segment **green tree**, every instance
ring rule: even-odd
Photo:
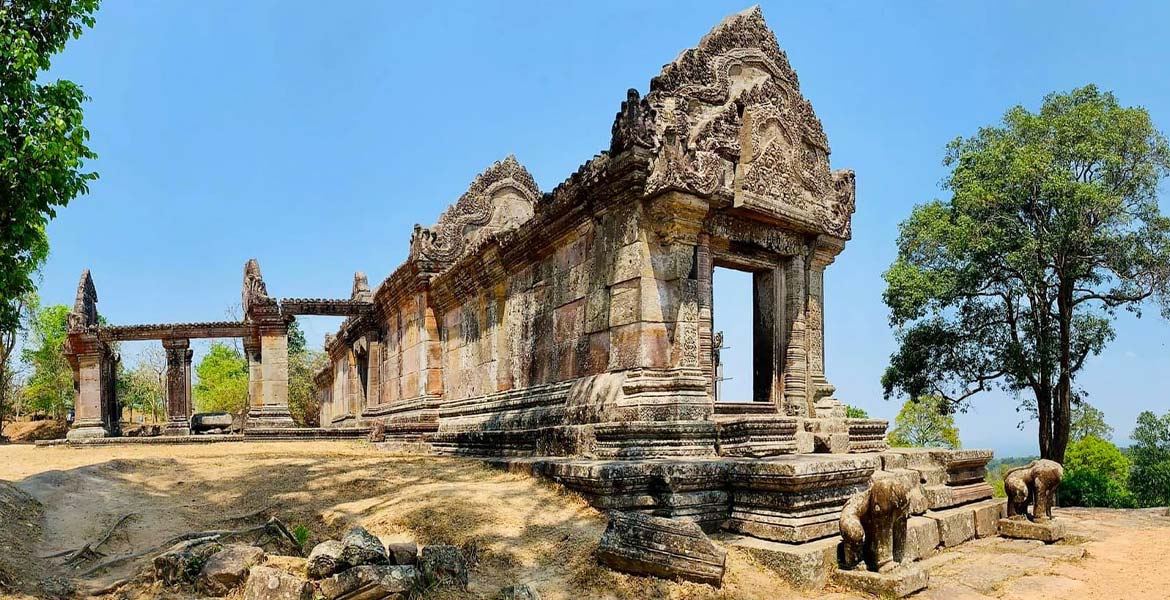
[[[226,411],[237,414],[246,408],[248,397],[248,364],[239,351],[224,343],[216,342],[211,345],[208,353],[203,357],[194,369],[199,381],[193,386],[194,404],[199,412]]]
[[[1120,307],[1139,314],[1146,299],[1160,300],[1163,315],[1170,316],[1170,221],[1158,212],[1157,185],[1170,168],[1170,148],[1143,108],[1120,106],[1114,96],[1090,86],[1046,97],[1038,113],[1017,106],[1006,113],[1000,126],[982,128],[975,136],[950,143],[944,163],[952,169],[945,183],[952,198],[918,206],[901,225],[897,258],[885,275],[887,286],[884,296],[900,343],[882,380],[887,395],[938,395],[957,407],[977,393],[999,386],[1011,393],[1024,392],[1023,405],[1039,419],[1039,450],[1043,457],[1062,462],[1069,439],[1072,403],[1085,395],[1073,385],[1087,358],[1100,352],[1113,337],[1112,318]]]
[[[165,414],[165,393],[166,368],[164,351],[159,346],[151,346],[139,354],[132,369],[119,373],[118,390],[119,397],[123,405],[133,411],[151,415],[154,422],[158,422],[161,415]]]
[[[32,370],[23,393],[26,406],[30,411],[52,416],[59,420],[63,419],[73,404],[74,383],[72,369],[64,356],[62,346],[67,336],[67,317],[69,307],[59,304],[42,307],[32,312],[32,317],[27,326],[27,336],[22,352],[22,360]]]
[[[1113,428],[1105,422],[1103,412],[1091,405],[1086,401],[1082,400],[1074,405],[1071,417],[1070,430],[1070,441],[1074,443],[1089,437],[1096,437],[1106,441],[1112,439]]]
[[[846,414],[847,418],[868,419],[869,417],[868,413],[863,409],[849,405],[846,405]]]
[[[906,401],[895,419],[894,427],[888,435],[890,445],[896,447],[933,447],[957,449],[961,446],[953,415],[949,411],[949,405],[945,400],[936,396],[925,396],[919,399]]]
[[[18,298],[35,290],[33,275],[46,258],[49,246],[44,227],[58,208],[66,206],[74,197],[88,192],[88,182],[97,178],[96,172],[83,172],[84,162],[97,157],[86,145],[89,135],[83,124],[82,102],[87,99],[79,86],[69,81],[41,82],[40,77],[49,69],[52,56],[62,51],[68,39],[79,37],[86,27],[92,27],[99,0],[20,0],[0,3],[0,225],[0,331],[13,331],[20,321]]]
[[[1058,499],[1061,505],[1120,508],[1131,507],[1134,503],[1127,486],[1132,463],[1116,445],[1095,435],[1089,435],[1071,443],[1067,450],[1064,464],[1065,476],[1058,491]]]
[[[38,300],[35,293],[30,292],[21,295],[15,299],[15,305],[20,318],[18,326],[7,329],[0,329],[0,440],[6,439],[3,433],[5,422],[10,419],[17,410],[23,395],[17,379],[19,370],[16,359],[17,341],[31,320],[31,311],[35,310]]]
[[[1132,436],[1134,443],[1128,450],[1133,462],[1133,469],[1130,476],[1129,486],[1138,504],[1142,506],[1163,506],[1170,505],[1170,411],[1160,417],[1149,411],[1144,411],[1137,417],[1137,424]]]
[[[290,325],[288,333],[289,363],[289,406],[292,417],[299,425],[311,427],[319,426],[319,415],[320,407],[316,394],[314,378],[316,372],[325,365],[325,353],[308,349],[304,335],[297,322],[293,321]]]

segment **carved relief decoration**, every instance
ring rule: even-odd
[[[436,224],[429,228],[416,225],[411,239],[410,258],[424,263],[423,267],[438,270],[451,263],[488,234],[514,229],[532,216],[534,207],[541,194],[537,185],[526,169],[511,155],[477,176],[466,193],[440,216]]]
[[[855,200],[856,188],[854,171],[848,169],[833,171],[833,186],[834,192],[829,201],[824,203],[822,217],[827,232],[840,238],[849,239],[851,235],[851,218],[855,210]]]
[[[367,276],[363,271],[355,272],[351,294],[351,301],[362,302],[372,302],[373,296],[369,287]]]
[[[242,309],[245,316],[250,317],[253,309],[258,306],[274,304],[275,300],[269,297],[256,259],[249,259],[245,265],[242,292]]]
[[[67,324],[70,331],[82,331],[98,326],[98,316],[96,305],[98,298],[89,269],[84,269],[79,282],[73,310],[67,316]]]
[[[703,229],[713,237],[741,243],[748,243],[787,256],[801,255],[807,251],[805,240],[802,236],[781,229],[756,222],[736,219],[723,213],[714,213],[704,221]]]
[[[730,17],[705,36],[698,46],[684,52],[655,78],[645,99],[638,101],[635,93],[630,95],[615,123],[612,151],[628,148],[636,137],[657,151],[645,186],[648,196],[672,189],[712,197],[734,198],[736,206],[747,205],[796,222],[813,230],[837,235],[848,229],[849,211],[843,209],[829,167],[829,148],[824,131],[809,102],[800,95],[798,80],[757,7]],[[650,119],[653,134],[643,133],[646,118]]]

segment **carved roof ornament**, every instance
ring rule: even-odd
[[[263,280],[257,260],[253,258],[248,260],[245,265],[242,292],[242,309],[246,319],[251,318],[253,309],[257,307],[275,304],[275,301],[268,296],[266,286]]]
[[[77,332],[84,331],[97,327],[99,322],[96,306],[98,299],[95,287],[89,269],[83,269],[77,290],[73,309],[67,316],[67,325],[69,330]]]
[[[372,302],[373,296],[371,292],[366,274],[358,270],[354,275],[351,297],[351,301],[360,302]]]
[[[641,99],[637,90],[632,88],[627,91],[627,100],[623,102],[611,128],[611,143],[610,154],[614,155],[636,146],[649,149],[654,148],[657,142],[653,125],[654,119],[653,109],[646,100]]]
[[[638,145],[656,151],[646,186],[647,196],[673,190],[732,201],[732,205],[766,214],[793,224],[799,230],[840,236],[847,231],[852,208],[840,203],[853,200],[838,193],[829,165],[829,146],[821,123],[800,91],[798,79],[757,6],[727,18],[707,34],[696,47],[684,51],[651,81],[650,91],[643,100],[632,90],[614,122],[611,154]]]
[[[505,160],[497,162],[475,178],[468,190],[440,216],[436,224],[429,228],[416,225],[411,239],[410,258],[418,262],[424,271],[440,271],[491,234],[514,229],[532,217],[535,205],[542,195],[531,174],[510,154]]]

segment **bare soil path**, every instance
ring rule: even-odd
[[[387,541],[411,539],[424,543],[450,543],[474,549],[478,559],[468,592],[443,591],[437,597],[492,598],[507,584],[530,583],[548,599],[619,598],[856,598],[837,589],[809,596],[790,589],[777,575],[734,550],[729,554],[728,573],[722,589],[622,575],[597,566],[592,554],[605,527],[604,516],[552,484],[490,468],[471,460],[386,454],[356,442],[274,442],[266,443],[221,443],[198,446],[122,445],[84,448],[0,446],[0,480],[7,480],[43,504],[39,540],[26,533],[4,542],[31,545],[23,570],[36,580],[57,576],[72,577],[81,590],[123,577],[146,564],[142,561],[86,580],[52,559],[35,559],[95,541],[122,515],[133,514],[101,549],[110,557],[145,549],[180,532],[224,527],[232,518],[268,508],[291,527],[304,524],[311,532],[310,543],[340,535],[347,527],[360,523]],[[1065,509],[1058,515],[1069,520],[1077,537],[1072,543],[1044,547],[995,539],[980,540],[931,559],[932,586],[921,598],[1078,598],[1108,600],[1123,598],[1170,598],[1170,572],[1163,564],[1170,551],[1170,519],[1161,511],[1121,511]],[[153,588],[130,589],[124,597],[156,597],[163,591]],[[9,529],[21,515],[0,514],[0,528]]]

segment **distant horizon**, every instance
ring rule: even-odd
[[[256,257],[273,297],[348,297],[354,271],[366,272],[374,288],[405,258],[413,224],[429,225],[491,163],[513,153],[547,192],[609,143],[611,121],[630,86],[645,91],[651,76],[742,4],[697,2],[597,3],[564,6],[471,4],[446,7],[365,5],[331,15],[335,26],[325,31],[309,4],[215,2],[198,5],[104,5],[94,26],[56,58],[50,76],[75,80],[90,97],[85,117],[100,177],[49,224],[51,255],[41,274],[41,301],[71,305],[80,271],[91,268],[99,296],[98,310],[113,324],[217,321],[238,299],[244,261]],[[1170,62],[1158,23],[1170,21],[1168,5],[1102,7],[1085,1],[1057,14],[1027,3],[968,6],[853,5],[836,1],[794,6],[762,2],[763,10],[829,137],[832,167],[857,171],[857,204],[852,239],[825,275],[826,372],[839,400],[892,422],[903,402],[883,399],[880,378],[895,344],[881,297],[881,275],[893,260],[898,225],[915,205],[940,196],[946,142],[997,122],[1010,106],[1037,107],[1043,95],[1095,82],[1127,106],[1144,105],[1164,133],[1170,125],[1170,82],[1140,67]],[[1117,337],[1101,356],[1090,359],[1078,382],[1115,431],[1114,442],[1127,446],[1139,411],[1170,411],[1170,396],[1153,374],[1170,372],[1170,325],[1153,313],[1140,320],[1123,311],[1115,322]],[[1008,393],[983,394],[956,418],[964,448],[992,448],[998,456],[1037,455],[1036,426]],[[751,322],[733,310],[723,316],[727,331],[742,331],[728,358],[746,386],[743,331]],[[341,318],[315,317],[300,321],[310,347],[320,348],[325,334],[336,331]],[[742,281],[716,287],[716,306],[743,306]],[[124,357],[132,361],[142,343],[126,343]],[[199,361],[209,342],[192,342]],[[1161,211],[1169,212],[1163,181]]]

